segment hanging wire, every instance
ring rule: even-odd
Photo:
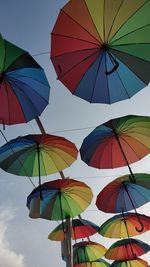
[[[48,51],[46,51],[44,52],[39,53],[30,55],[34,57],[39,56],[49,54],[51,53]]]
[[[0,129],[0,132],[6,142],[9,146],[12,152],[12,154],[14,154],[15,159],[19,162],[25,173],[25,174],[35,189],[36,187],[31,178],[28,174],[25,168],[24,167],[23,163],[19,160],[20,159],[16,157],[15,154],[15,153],[12,147],[4,134]]]

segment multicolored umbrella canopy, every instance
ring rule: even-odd
[[[84,0],[71,0],[62,8],[52,32],[51,58],[59,80],[75,95],[90,102],[97,103],[106,103],[108,104],[130,98],[149,83],[150,63],[150,57],[149,53],[150,45],[150,19],[149,14],[150,6],[150,2],[145,0],[132,1],[112,0],[111,1],[105,0],[98,1]]]
[[[108,267],[111,265],[109,263],[102,259],[98,260],[97,260],[93,262],[89,262],[76,264],[75,263],[74,267]]]
[[[73,256],[74,264],[84,263],[87,262],[91,262],[97,260],[102,257],[103,257],[107,250],[104,246],[98,243],[91,241],[81,241],[83,242],[76,243],[73,247]]]
[[[4,170],[11,173],[21,176],[39,176],[39,166],[41,175],[46,175],[58,172],[68,167],[75,161],[77,157],[78,151],[76,147],[73,143],[66,139],[62,137],[53,135],[45,134],[38,134],[34,135],[29,135],[17,138],[10,141],[1,147],[0,148],[0,167]]]
[[[131,173],[131,170],[129,164],[133,163],[139,160],[145,156],[150,153],[150,117],[142,116],[129,115],[119,118],[113,119],[95,128],[84,140],[80,149],[81,158],[84,162],[90,166],[101,169],[118,168],[116,167],[128,166]]]
[[[150,217],[146,216],[147,215],[138,214],[138,218],[137,219],[137,215],[134,213],[125,213],[123,214],[115,215],[102,224],[99,229],[99,232],[102,236],[112,238],[125,238],[135,236],[143,233],[149,230],[150,230]],[[140,232],[136,230],[136,228],[141,230]],[[142,229],[141,228],[141,224],[143,226]],[[140,220],[140,224],[138,219],[139,218]]]
[[[41,185],[42,195],[42,199],[40,199],[40,188],[38,187],[31,192],[27,199],[27,206],[30,211],[30,218],[41,218],[49,220],[61,220],[65,219],[69,217],[74,217],[78,215],[86,209],[90,204],[93,196],[92,193],[91,188],[84,183],[73,179],[60,179],[48,182]]]
[[[72,222],[72,239],[74,240],[91,236],[98,232],[99,228],[96,224],[90,221],[82,219],[73,219]],[[65,226],[66,229],[66,223],[64,223],[64,225],[61,224],[54,229],[48,236],[48,239],[57,241],[61,241],[65,240],[65,234],[63,230],[64,226]]]
[[[148,267],[148,263],[142,259],[138,258],[136,260],[124,261],[115,261],[110,265],[113,267]]]
[[[0,35],[0,123],[9,124],[7,125],[22,123],[27,122],[39,116],[48,104],[49,98],[50,87],[49,85],[43,69],[40,66],[31,56],[28,52],[20,48],[6,40]]]
[[[120,213],[124,211],[127,211],[135,209],[145,204],[150,201],[150,174],[140,173],[136,173],[135,175],[134,173],[135,182],[132,181],[130,175],[128,175],[122,176],[114,180],[102,189],[102,191],[98,194],[96,202],[96,206],[101,210],[104,212],[111,213]]]
[[[110,247],[107,251],[105,255],[106,258],[112,260],[127,260],[134,259],[134,261],[137,257],[142,255],[150,251],[150,246],[147,244],[141,241],[136,239],[131,239],[132,238],[128,239],[124,239],[120,241],[115,242],[114,244],[110,246]]]

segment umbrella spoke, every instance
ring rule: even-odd
[[[126,191],[129,198],[134,209],[139,222],[141,226],[141,228],[140,229],[136,227],[135,228],[138,232],[142,232],[144,227],[141,221],[136,209],[132,199],[125,184],[124,182],[123,185]]]

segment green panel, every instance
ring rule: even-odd
[[[5,54],[6,52],[4,66],[4,71],[20,56],[24,53],[27,52],[9,42],[5,40]]]
[[[147,61],[150,61],[150,44],[135,44],[131,45],[125,45],[115,46],[112,48],[118,51],[123,52],[136,57],[143,59]]]
[[[110,37],[109,35],[109,40],[111,40],[111,39],[125,23],[144,3],[148,0],[125,0],[124,2],[123,0],[117,15],[114,20],[113,23],[111,30]],[[116,0],[112,0],[114,1]]]
[[[104,37],[105,35],[105,41],[108,42],[109,36],[110,35],[112,26],[116,16],[117,16],[118,13],[120,9],[121,3],[122,5],[122,0],[105,0],[105,14],[104,18],[105,32]]]
[[[21,169],[19,175],[24,176],[24,175],[27,176],[27,174],[32,177],[33,176],[38,176],[38,171],[37,169],[37,173],[34,173],[33,169],[34,167],[34,161],[36,153],[34,150],[32,152],[28,152],[28,155],[27,153],[22,155],[19,159],[23,164]]]
[[[114,36],[111,41],[112,44],[115,40],[116,40],[122,37],[128,33],[130,33],[147,25],[150,24],[150,0],[148,0],[145,5],[144,5],[132,16],[129,19],[120,29]]]
[[[93,1],[89,0],[85,0],[87,6],[90,14],[97,30],[102,40],[103,42],[104,40],[104,0],[95,0]]]
[[[5,47],[4,40],[0,34],[0,72],[2,72],[4,67],[5,53]]]
[[[148,25],[141,29],[139,29],[131,33],[130,33],[119,39],[114,42],[113,41],[112,49],[114,45],[131,44],[146,43],[150,43],[150,25]]]

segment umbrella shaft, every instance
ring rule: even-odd
[[[135,179],[134,174],[133,174],[130,166],[126,156],[122,147],[118,136],[112,124],[112,128],[118,143],[124,158],[128,167],[129,171],[131,175],[131,179],[134,183],[135,181]]]

